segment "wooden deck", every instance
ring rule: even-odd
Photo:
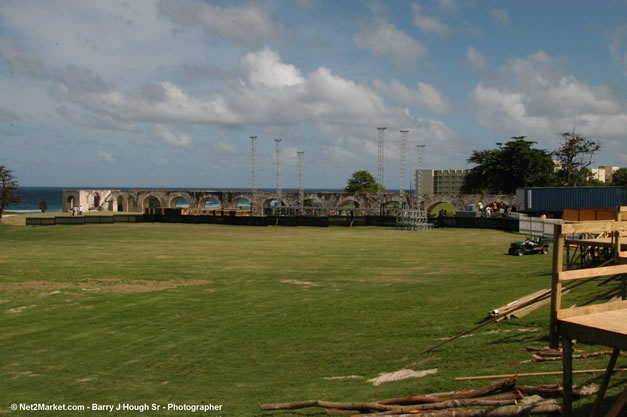
[[[590,417],[597,416],[611,376],[621,349],[627,350],[627,300],[625,300],[627,268],[627,242],[621,239],[627,234],[627,221],[616,221],[590,222],[573,224],[556,225],[554,235],[550,339],[551,347],[558,348],[558,338],[562,341],[563,355],[564,417],[572,417],[572,395],[573,375],[572,362],[573,340],[583,343],[613,347],[612,354]],[[561,309],[562,285],[581,279],[591,279],[608,276],[621,283],[623,300],[567,309]],[[570,245],[602,247],[606,248],[610,258],[600,267],[564,270],[564,248],[568,249]],[[610,409],[606,417],[617,417],[624,406],[627,395],[627,387]],[[579,240],[567,239],[568,235],[573,233],[604,234],[608,238]],[[621,219],[625,208],[621,208],[616,219]],[[575,264],[567,259],[566,268]]]

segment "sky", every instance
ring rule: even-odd
[[[219,1],[191,0],[0,0],[0,164],[12,170],[21,186],[246,188],[252,185],[250,136],[257,136],[257,186],[264,189],[276,187],[276,138],[280,138],[281,187],[298,188],[298,152],[304,152],[304,188],[343,188],[353,172],[364,169],[377,176],[377,127],[385,127],[384,186],[391,190],[400,188],[400,130],[408,130],[405,190],[413,188],[412,173],[418,167],[418,145],[424,145],[423,169],[471,169],[467,161],[473,150],[491,149],[512,137],[524,135],[542,149],[557,150],[561,133],[573,131],[602,143],[593,165],[627,166],[627,1],[417,0],[413,1],[301,0]]]

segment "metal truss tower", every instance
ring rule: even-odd
[[[418,164],[416,178],[416,198],[417,208],[420,208],[421,202],[423,197],[422,188],[422,182],[421,180],[422,174],[421,172],[423,168],[423,157],[424,149],[426,145],[422,144],[417,145],[418,155]]]
[[[276,190],[279,207],[281,206],[281,199],[282,195],[281,186],[280,163],[280,143],[283,139],[274,139],[274,140],[276,144]]]
[[[406,164],[407,142],[407,138],[408,130],[401,130],[400,157],[400,179],[399,196],[401,200],[401,205],[403,205],[404,195],[405,180],[406,170]]]
[[[298,185],[299,199],[299,205],[301,208],[304,207],[304,151],[300,151],[296,153],[298,157],[299,179]]]
[[[257,191],[257,178],[256,165],[257,161],[256,142],[257,136],[250,136],[251,142],[251,190],[254,195]]]
[[[383,192],[384,170],[384,135],[385,127],[377,127],[378,133],[378,149],[377,172],[377,182],[379,186],[378,192],[381,193]]]

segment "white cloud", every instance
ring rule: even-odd
[[[505,25],[509,25],[511,23],[511,19],[510,15],[508,11],[503,9],[494,9],[490,10],[490,15],[493,19],[494,21]]]
[[[42,63],[39,58],[34,55],[30,52],[18,46],[11,40],[7,38],[0,38],[0,62],[3,60],[6,64],[10,73],[18,75],[26,75],[35,79],[46,79],[49,75],[47,70]]]
[[[469,45],[466,55],[468,63],[473,70],[480,71],[487,69],[488,65],[487,59],[473,47]]]
[[[411,89],[405,86],[399,80],[393,80],[389,82],[385,82],[380,80],[373,80],[373,87],[381,94],[395,99],[407,105],[414,106],[421,108],[426,108],[436,113],[445,114],[452,112],[454,107],[448,98],[440,93],[437,89],[430,85],[422,82],[418,82],[417,89]]]
[[[117,163],[117,161],[110,153],[100,150],[96,152],[97,157],[104,162],[112,165]]]
[[[353,38],[356,45],[360,48],[369,50],[374,56],[390,56],[400,63],[412,66],[413,67],[421,57],[427,54],[427,49],[415,39],[406,33],[398,29],[393,25],[384,21],[379,21],[362,29],[363,30],[355,34]]]
[[[627,110],[610,89],[606,86],[594,86],[581,82],[574,75],[563,72],[548,54],[541,51],[525,58],[513,58],[500,68],[500,81],[489,84],[479,83],[471,93],[471,97],[478,121],[483,126],[500,132],[508,136],[524,134],[546,143],[554,149],[554,138],[561,132],[569,130],[576,126],[577,131],[601,141],[606,152],[617,154],[624,152],[625,133],[627,129]]]
[[[412,6],[414,17],[414,24],[422,31],[426,33],[436,33],[440,35],[445,35],[449,33],[449,26],[441,22],[439,17],[433,16],[424,16],[421,10],[421,6],[413,2]]]
[[[240,6],[221,7],[198,1],[181,2],[176,0],[159,0],[157,7],[160,13],[170,19],[181,30],[185,30],[191,27],[199,27],[205,32],[219,36],[249,47],[259,46],[269,39],[281,37],[282,28],[273,22],[271,18],[265,10],[253,4]]]
[[[241,65],[242,71],[247,74],[248,80],[252,85],[262,85],[268,87],[289,87],[305,83],[304,79],[299,70],[294,66],[280,62],[280,57],[278,53],[266,46],[260,51],[247,54],[242,60]]]
[[[185,148],[192,148],[192,143],[191,138],[189,135],[182,133],[177,135],[172,132],[163,125],[156,125],[153,131],[155,136],[163,142],[169,145]]]

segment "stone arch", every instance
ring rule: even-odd
[[[120,194],[115,198],[116,204],[116,211],[121,212],[129,211],[128,210],[128,205],[127,200],[124,196]]]
[[[357,197],[351,196],[350,197],[346,197],[341,200],[338,204],[338,208],[343,208],[349,206],[353,204],[355,208],[359,208],[363,206],[363,204]]]
[[[198,208],[222,208],[222,202],[221,202],[219,197],[215,195],[209,194],[210,195],[205,195],[200,198],[199,201]],[[211,204],[210,203],[211,207],[207,207],[207,204],[212,200],[216,201],[214,202],[216,203]]]
[[[317,198],[313,197],[311,198],[305,198],[304,201],[304,206],[307,207],[323,208],[324,206],[321,200]]]
[[[98,192],[99,191],[95,191],[90,194],[88,204],[88,208],[92,208],[96,209],[100,207],[103,201],[102,200],[102,193]]]
[[[159,203],[159,207],[163,208],[164,206],[164,202],[156,195],[152,193],[147,193],[149,194],[144,194],[140,197],[138,199],[138,203],[142,205],[141,206],[142,211],[145,211],[145,209],[150,207],[150,202],[152,198],[157,199],[155,200]]]
[[[241,197],[235,199],[232,205],[236,208],[246,210],[251,210],[252,208],[252,204],[253,204],[252,200],[247,197],[243,196],[239,196]]]
[[[73,194],[71,194],[66,197],[64,211],[70,210],[74,207],[75,207],[79,206],[80,198]]]
[[[188,207],[194,207],[193,200],[192,196],[188,193],[182,192],[175,192],[177,193],[172,193],[168,195],[168,203],[167,207],[170,208],[175,208],[178,200],[183,199],[187,201]]]
[[[264,200],[263,205],[263,207],[273,207],[278,206],[278,203],[279,201],[277,197],[274,197]],[[282,199],[280,202],[281,207],[282,206],[286,206],[285,202]],[[274,205],[273,203],[274,201]]]

